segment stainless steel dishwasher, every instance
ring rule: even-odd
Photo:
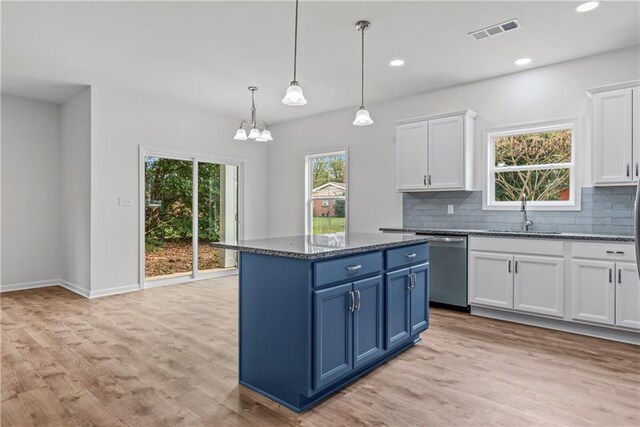
[[[435,306],[443,306],[443,307],[469,311],[467,277],[467,236],[434,236],[429,242],[429,281],[430,303]]]

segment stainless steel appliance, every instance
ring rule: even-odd
[[[434,236],[429,242],[429,283],[430,303],[435,306],[440,306],[468,311],[467,262],[467,236]]]

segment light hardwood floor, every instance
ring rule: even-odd
[[[432,310],[431,327],[421,343],[304,414],[297,414],[237,384],[237,281],[234,277],[152,289],[123,295],[87,300],[59,287],[9,293],[1,295],[1,426],[124,425],[369,425],[410,426],[435,425],[563,425],[638,426],[640,422],[640,348],[629,345],[492,320],[441,310]]]

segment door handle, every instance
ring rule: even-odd
[[[356,271],[362,268],[362,267],[359,263],[358,265],[354,265],[346,267],[348,271],[353,272],[351,271]]]
[[[518,274],[518,262],[516,259],[515,263],[514,268],[515,266],[514,270],[515,274]]]
[[[355,298],[354,293],[353,291],[349,291],[350,301],[349,311],[352,312],[354,312],[355,308]]]
[[[630,177],[630,165],[631,164],[627,163],[626,170],[626,176],[629,177]]]
[[[636,177],[639,177],[639,164],[637,161],[635,164],[635,173]]]
[[[413,287],[413,276],[410,272],[407,277],[408,277],[408,284],[407,289],[411,290]]]
[[[612,283],[612,270],[613,269],[609,268],[609,283]]]
[[[430,241],[430,242],[434,242],[453,243],[461,243],[465,242],[463,237],[459,238],[445,237],[433,237]]]
[[[430,187],[432,183],[432,181],[431,176],[429,173],[428,178],[428,183]]]
[[[426,187],[427,183],[427,177],[425,174],[423,177],[423,183]]]
[[[510,259],[508,262],[508,272],[511,273],[511,265],[512,261]]]
[[[618,267],[618,284],[622,284],[621,271],[620,267],[619,269]]]
[[[356,292],[357,302],[355,304],[355,311],[359,311],[361,302],[360,293],[360,292],[358,289]]]

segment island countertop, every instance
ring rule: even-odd
[[[248,240],[242,240],[235,243],[212,242],[210,245],[215,248],[267,255],[301,259],[317,259],[356,254],[365,252],[428,242],[432,237],[409,234],[356,233],[347,233],[345,234],[301,235]]]

